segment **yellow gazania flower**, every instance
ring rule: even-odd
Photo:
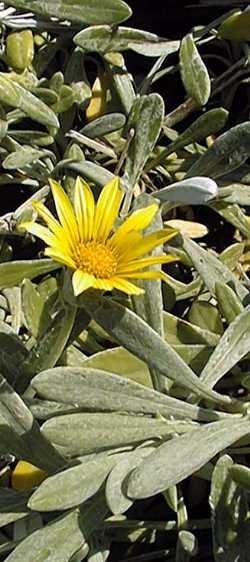
[[[40,202],[34,202],[34,206],[38,214],[47,223],[48,228],[34,222],[27,222],[22,225],[28,232],[42,239],[48,246],[45,250],[45,255],[62,264],[74,271],[72,280],[75,297],[90,287],[97,289],[109,291],[115,288],[128,294],[139,295],[145,291],[132,283],[129,279],[165,279],[165,274],[161,271],[141,271],[149,266],[157,264],[170,263],[178,258],[164,254],[159,256],[143,257],[155,248],[172,238],[177,232],[172,229],[163,229],[143,237],[140,231],[146,228],[152,220],[158,208],[156,203],[132,213],[114,233],[113,227],[118,215],[123,194],[120,187],[119,178],[114,179],[104,186],[96,204],[91,190],[87,183],[78,177],[75,184],[74,207],[59,183],[50,179],[50,184],[59,221],[55,219],[48,209]]]

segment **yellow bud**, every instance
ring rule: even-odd
[[[91,121],[101,116],[105,113],[106,107],[107,85],[104,75],[98,75],[92,87],[92,93],[90,102],[86,110],[86,117],[87,121]]]
[[[6,52],[8,65],[16,70],[21,72],[30,67],[33,59],[34,53],[34,46],[33,35],[30,30],[23,30],[25,31],[11,33],[7,38],[7,47]]]
[[[19,461],[13,471],[11,477],[11,485],[13,489],[23,491],[28,490],[40,484],[48,475],[44,470],[42,470],[26,461]]]

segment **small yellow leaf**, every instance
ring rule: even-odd
[[[39,485],[48,475],[46,472],[31,464],[25,461],[19,461],[13,471],[11,477],[11,485],[13,489],[22,491],[31,489],[35,486]]]
[[[229,17],[219,26],[218,31],[218,35],[224,39],[227,39],[233,41],[250,41],[250,10],[246,9],[244,12],[238,11],[233,14]]]
[[[164,224],[173,228],[177,230],[183,235],[187,236],[193,239],[194,238],[200,238],[204,236],[208,233],[208,230],[206,226],[200,223],[189,221],[178,219],[170,219],[172,220],[165,221]]]
[[[92,87],[92,94],[90,102],[86,110],[86,117],[87,121],[91,121],[101,116],[105,113],[106,108],[107,86],[106,79],[104,75],[98,75]]]

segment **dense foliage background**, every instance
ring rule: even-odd
[[[250,454],[249,391],[250,314],[249,301],[250,221],[249,26],[250,13],[245,2],[174,2],[149,4],[141,1],[100,0],[11,0],[0,4],[0,152],[1,158],[0,251],[0,560],[8,562],[105,562],[141,562],[160,560],[175,562],[246,562],[249,557],[249,524]],[[177,228],[179,233],[163,250],[179,257],[179,261],[163,267],[168,281],[137,281],[146,290],[143,296],[130,297],[120,292],[87,291],[75,299],[69,271],[43,256],[44,244],[23,231],[21,224],[38,218],[31,201],[42,201],[55,214],[48,178],[58,179],[73,200],[76,176],[86,179],[97,198],[103,185],[119,174],[125,194],[119,224],[132,212],[158,201],[159,211],[144,235],[164,227]]]

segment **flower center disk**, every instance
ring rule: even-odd
[[[102,243],[92,242],[87,242],[86,244],[80,243],[75,250],[74,260],[76,265],[76,268],[82,271],[93,275],[97,278],[109,278],[116,273],[117,265],[117,261],[110,247]]]

